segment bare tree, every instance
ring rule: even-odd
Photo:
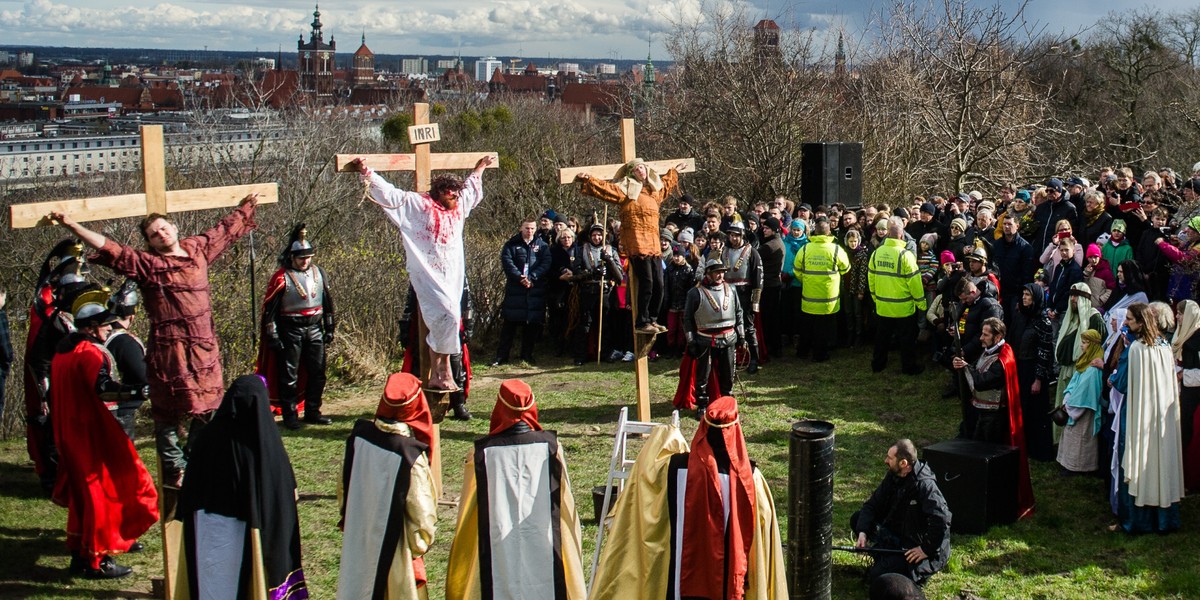
[[[885,128],[885,132],[871,137],[890,146],[885,152],[895,166],[907,167],[933,185],[945,185],[956,192],[976,183],[996,183],[1053,171],[1059,166],[1041,161],[1035,148],[1049,138],[1072,133],[1055,119],[1051,103],[1058,88],[1028,80],[1028,66],[1049,49],[1030,41],[1040,36],[1024,19],[1024,2],[1009,14],[999,4],[981,8],[962,0],[942,0],[921,6],[896,1],[880,21],[875,63],[864,73],[861,99],[871,127]],[[903,140],[889,129],[900,126],[899,134],[917,137]]]
[[[674,73],[663,82],[662,102],[655,117],[647,119],[651,135],[659,135],[659,143],[670,145],[669,151],[699,157],[699,173],[687,179],[694,195],[744,194],[749,200],[759,200],[782,194],[797,194],[801,183],[801,143],[816,140],[824,118],[833,107],[828,73],[822,72],[814,62],[814,39],[811,32],[786,28],[770,29],[775,23],[760,22],[757,30],[745,10],[718,3],[706,3],[698,20],[678,23],[665,45],[676,62]]]

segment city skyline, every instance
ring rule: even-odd
[[[353,53],[363,34],[372,52],[391,54],[435,54],[472,56],[561,57],[632,60],[644,58],[648,51],[655,60],[670,60],[662,41],[681,22],[700,18],[706,8],[718,4],[743,11],[749,19],[771,18],[788,29],[813,29],[825,40],[843,28],[852,44],[889,3],[875,0],[857,0],[831,5],[806,2],[781,3],[768,0],[668,0],[650,6],[647,0],[614,3],[601,0],[574,0],[558,3],[540,3],[527,0],[484,2],[460,0],[414,0],[397,9],[388,3],[350,0],[339,2],[325,1],[320,9],[325,37],[339,40],[339,53]],[[0,38],[10,45],[253,51],[272,56],[278,51],[294,52],[297,38],[311,31],[313,0],[211,0],[196,2],[141,0],[0,0]],[[1052,32],[1085,30],[1110,13],[1127,14],[1146,5],[1142,0],[1104,0],[1098,3],[1071,0],[1052,2],[1030,1],[1025,10],[1026,20]],[[1195,5],[1181,0],[1166,0],[1155,5],[1162,12],[1190,9]],[[1004,9],[1012,13],[1019,6],[1018,0],[1001,0]]]

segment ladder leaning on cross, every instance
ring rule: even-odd
[[[621,123],[621,145],[622,163],[563,168],[559,168],[560,184],[569,184],[576,181],[576,177],[582,174],[606,180],[614,178],[623,166],[637,157],[634,119],[623,119]],[[650,412],[648,353],[655,337],[643,334],[636,329],[638,315],[636,304],[631,302],[632,306],[636,357],[635,366],[635,382],[639,421],[649,421],[651,417]],[[645,161],[648,168],[662,173],[675,167],[679,173],[695,172],[695,163],[693,158]],[[635,277],[629,277],[629,298],[637,298],[637,282]]]

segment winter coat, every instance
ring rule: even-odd
[[[552,262],[548,246],[537,236],[527,244],[518,233],[508,240],[502,248],[500,257],[506,279],[504,300],[502,304],[502,316],[507,321],[521,323],[544,323],[546,307],[546,284]],[[532,282],[532,286],[528,288],[521,284],[522,275],[526,277]]]

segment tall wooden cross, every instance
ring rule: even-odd
[[[634,119],[623,119],[621,123],[621,143],[622,163],[578,167],[560,168],[560,184],[574,183],[576,175],[583,173],[606,180],[614,179],[620,167],[637,157],[635,141]],[[654,336],[640,333],[636,327],[637,321],[636,302],[632,302],[634,339],[636,340],[635,382],[639,421],[651,421],[650,407],[648,353],[652,345]],[[695,172],[695,164],[692,158],[646,161],[647,167],[660,173],[684,164],[680,172]],[[627,298],[637,298],[637,281],[635,277],[627,277],[629,288]]]
[[[278,185],[274,183],[253,184],[179,190],[166,190],[163,131],[160,125],[146,125],[141,129],[141,156],[145,190],[141,193],[79,199],[57,200],[11,205],[10,210],[10,226],[15,229],[52,225],[47,215],[52,211],[66,212],[77,222],[133,217],[143,217],[153,213],[166,214],[235,206],[249,193],[259,193],[259,205],[278,202]]]
[[[414,191],[421,193],[429,192],[433,170],[448,170],[473,169],[478,161],[487,156],[494,158],[490,168],[498,168],[497,153],[490,152],[431,153],[430,143],[440,140],[440,133],[436,124],[430,124],[430,107],[428,103],[413,103],[413,124],[409,129],[409,136],[414,152],[410,154],[335,154],[336,171],[357,173],[356,168],[348,165],[358,159],[373,171],[414,171]],[[440,442],[440,424],[449,405],[449,392],[438,394],[438,398],[428,398],[434,419],[431,469],[435,480],[435,495],[440,498],[442,494],[442,472]],[[421,378],[423,385],[428,384],[433,362],[433,357],[425,340],[428,330],[418,310],[418,354],[422,368]]]
[[[278,203],[278,183],[266,183],[180,190],[166,190],[164,137],[162,126],[148,124],[141,129],[141,154],[144,188],[142,193],[90,198],[47,201],[10,206],[10,224],[13,229],[53,225],[47,216],[52,211],[65,212],[78,222],[145,216],[153,213],[164,214],[237,206],[245,196],[257,192],[259,204]],[[181,554],[182,546],[182,522],[173,520],[178,492],[162,487],[163,473],[160,457],[158,464],[158,491],[161,532],[163,537],[164,576],[162,582],[164,598],[172,598],[187,591],[178,589],[184,567]]]

